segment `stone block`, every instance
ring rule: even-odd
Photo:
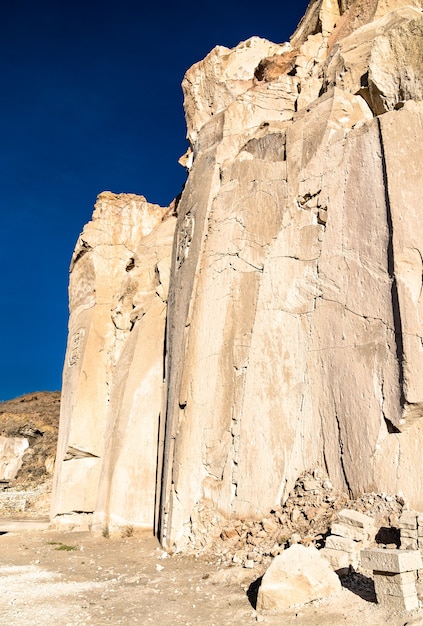
[[[352,510],[344,509],[338,513],[338,521],[345,524],[370,532],[375,527],[374,519],[362,513]]]
[[[416,588],[415,581],[405,584],[400,583],[391,581],[389,576],[379,575],[375,575],[374,580],[375,590],[378,599],[382,595],[388,595],[402,597],[411,597],[416,595]]]
[[[334,571],[341,573],[345,573],[349,570],[349,566],[351,562],[351,554],[340,550],[325,547],[320,550],[320,554],[329,561]]]
[[[414,511],[404,511],[401,516],[398,525],[400,529],[404,529],[417,530],[417,513]]]
[[[419,532],[419,534],[423,534],[423,514],[419,513],[417,516],[417,524]]]
[[[404,550],[418,550],[418,542],[417,538],[403,537],[401,535],[401,549]]]
[[[416,550],[393,550],[376,548],[364,550],[360,551],[361,566],[365,569],[369,569],[374,571],[383,572],[399,573],[417,570],[423,567],[422,558],[420,552]]]
[[[417,594],[412,597],[401,597],[390,595],[382,595],[379,597],[377,597],[378,603],[385,608],[389,609],[410,611],[417,609],[419,605]]]
[[[327,537],[325,547],[336,550],[343,551],[350,553],[357,550],[360,550],[363,546],[362,542],[355,541],[351,539],[346,538],[335,535],[331,535]]]
[[[403,537],[417,539],[418,535],[418,533],[417,529],[411,529],[405,528],[407,529],[401,529],[400,534],[402,540]]]
[[[331,534],[335,535],[356,541],[361,542],[367,541],[369,537],[369,533],[364,530],[347,524],[341,523],[333,523],[331,527]]]

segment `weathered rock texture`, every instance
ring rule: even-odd
[[[341,584],[338,576],[334,573],[326,559],[322,557],[317,549],[313,547],[305,547],[301,545],[294,545],[275,558],[272,564],[263,577],[258,593],[257,606],[258,610],[281,610],[297,605],[306,603],[340,593],[341,589]]]
[[[18,437],[5,437],[0,435],[0,481],[9,481],[15,478],[22,465],[25,452],[29,448],[29,443],[26,438]]]
[[[171,268],[164,350],[165,288],[159,293],[150,276],[163,283],[158,257],[168,260],[174,219],[162,221],[167,212],[131,197],[100,196],[93,223],[86,228],[76,250],[71,277],[70,335],[65,372],[59,459],[69,458],[58,465],[53,514],[93,510],[99,523],[151,523],[155,499],[155,527],[164,545],[183,550],[193,539],[205,507],[226,518],[257,519],[286,499],[300,473],[319,466],[325,469],[335,487],[355,496],[368,491],[402,492],[416,509],[422,510],[423,367],[422,298],[423,245],[420,204],[423,127],[423,2],[388,0],[314,0],[289,43],[277,45],[254,37],[231,50],[219,47],[188,71],[183,83],[190,150],[183,160],[190,173],[179,203]],[[147,291],[151,296],[143,316],[134,314]],[[160,406],[163,354],[165,358],[164,400]],[[147,213],[151,235],[143,231]]]
[[[102,193],[98,198],[92,222],[87,225],[79,239],[71,264],[69,339],[64,368],[62,409],[52,509],[53,516],[74,513],[95,513],[94,521],[101,525],[132,525],[152,527],[155,493],[158,421],[160,413],[163,375],[163,353],[166,301],[169,279],[170,259],[175,219],[169,215],[169,210],[149,203],[140,195]]]

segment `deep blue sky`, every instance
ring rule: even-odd
[[[229,0],[212,2],[153,2],[149,5],[139,0],[94,1],[14,0],[2,6],[0,128],[1,221],[0,402],[30,391],[59,390],[67,335],[68,306],[67,293],[69,263],[77,237],[90,217],[97,194],[104,190],[142,194],[150,201],[166,206],[180,192],[186,173],[177,162],[187,147],[181,85],[185,71],[218,44],[232,47],[255,34],[279,43],[288,40],[306,9],[307,1],[264,3]]]

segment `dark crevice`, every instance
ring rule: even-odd
[[[78,261],[88,252],[93,248],[86,242],[82,240],[80,245],[80,249],[78,253],[72,260],[72,269]]]
[[[386,424],[387,430],[389,434],[397,434],[401,432],[388,418],[384,417],[385,422]]]
[[[65,461],[77,460],[85,458],[101,458],[95,454],[85,450],[72,446],[68,446],[64,460]]]
[[[257,579],[251,583],[246,593],[247,596],[250,603],[254,610],[255,608],[256,610],[257,604],[258,593],[262,582],[263,576],[262,576]]]
[[[158,421],[157,440],[156,484],[155,494],[154,517],[154,523],[153,527],[155,536],[159,538],[163,538],[164,532],[163,524],[164,510],[164,477],[165,455],[165,446],[167,426],[167,401],[163,401]],[[167,360],[168,358],[168,317],[166,317],[164,332],[163,347],[162,374],[164,386],[166,391]]]
[[[326,443],[323,434],[323,458],[324,468],[327,475],[330,476],[329,467],[326,455]],[[324,434],[324,430],[322,426],[322,431]]]
[[[402,325],[397,282],[395,274],[394,261],[393,234],[393,227],[392,214],[389,195],[387,170],[385,153],[380,119],[378,119],[378,124],[381,152],[382,169],[385,195],[385,200],[387,215],[387,222],[389,237],[387,249],[387,260],[388,272],[391,279],[391,296],[393,316],[396,350],[399,372],[400,400],[401,408],[405,407],[404,384],[404,353]]]
[[[162,417],[162,412],[160,412],[158,416],[157,441],[156,465],[155,476],[155,501],[153,519],[153,531],[155,536],[159,536],[160,526],[158,504],[157,500],[159,496],[160,492],[158,486],[161,481],[160,473],[162,453],[163,452],[160,440],[160,428]]]
[[[131,257],[128,263],[125,268],[126,272],[130,272],[135,266],[135,258],[133,257]]]

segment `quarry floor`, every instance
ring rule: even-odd
[[[83,532],[73,533],[48,530],[20,530],[18,524],[15,531],[0,533],[0,624],[11,626],[32,624],[72,626],[113,624],[138,625],[229,626],[265,623],[270,625],[305,626],[347,625],[352,626],[402,626],[406,624],[423,624],[423,611],[411,614],[387,612],[377,605],[368,584],[361,587],[356,580],[354,592],[344,587],[339,596],[286,611],[277,615],[261,615],[254,610],[254,601],[257,581],[263,572],[235,567],[220,567],[209,557],[168,556],[149,533],[134,534],[128,537],[106,537]]]

